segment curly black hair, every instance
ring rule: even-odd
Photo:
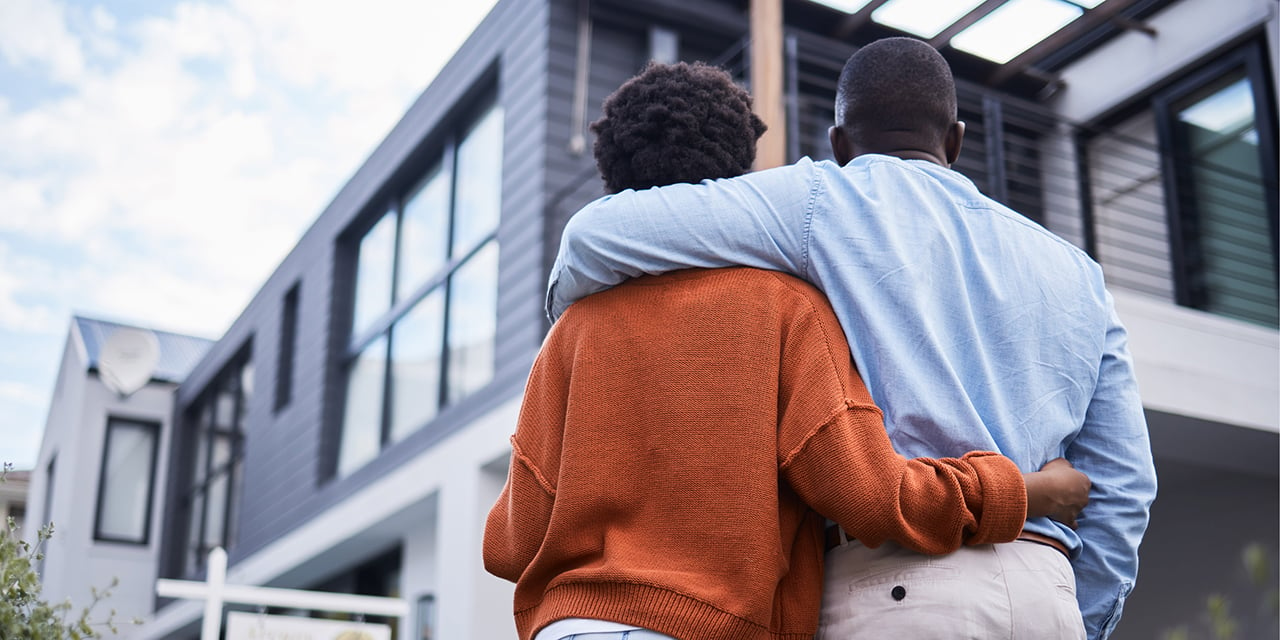
[[[640,189],[676,183],[695,183],[702,180],[737,176],[748,171],[755,158],[756,141],[767,127],[751,110],[751,98],[725,71],[699,62],[680,64],[650,63],[640,74],[623,84],[603,102],[603,117],[591,124],[590,129],[595,134],[594,155],[607,192],[614,193],[627,189]]]

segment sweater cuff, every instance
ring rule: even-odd
[[[1026,519],[1028,503],[1022,472],[1010,459],[994,452],[972,452],[963,457],[973,467],[981,485],[982,495],[982,506],[976,532],[965,544],[971,545],[1012,542],[1021,532]]]

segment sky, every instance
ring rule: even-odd
[[[26,470],[34,465],[62,352],[73,314],[217,339],[309,226],[490,9],[494,0],[186,0],[0,0],[0,460]]]

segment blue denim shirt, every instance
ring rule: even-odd
[[[1090,639],[1107,638],[1136,579],[1139,547],[1157,487],[1148,434],[1124,330],[1116,315],[1099,266],[1082,251],[983,194],[965,177],[938,164],[865,154],[843,167],[828,161],[810,161],[730,179],[620,193],[589,204],[569,221],[550,279],[547,306],[553,319],[575,300],[633,277],[691,267],[751,266],[788,272],[812,282],[829,297],[846,333],[856,365],[886,417],[886,428],[896,448],[905,456],[957,456],[971,450],[998,450],[1028,472],[1061,455],[1090,477],[1094,486],[1076,532],[1044,518],[1029,520],[1025,529],[1054,537],[1072,549],[1079,599]]]

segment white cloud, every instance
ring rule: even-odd
[[[63,4],[44,0],[4,0],[0,5],[0,55],[13,66],[18,67],[33,64],[43,66],[57,80],[67,83],[76,81],[84,71],[85,61],[80,42],[69,32],[66,16],[66,8]]]
[[[0,352],[25,334],[58,344],[72,310],[204,335],[220,335],[305,229],[455,50],[492,3],[225,0],[157,3],[153,15],[112,14],[109,6],[66,5],[56,0],[0,0],[0,65],[59,81],[58,91],[0,85],[0,267]],[[0,416],[13,401],[16,387],[0,388]],[[57,352],[40,356],[56,363]]]

